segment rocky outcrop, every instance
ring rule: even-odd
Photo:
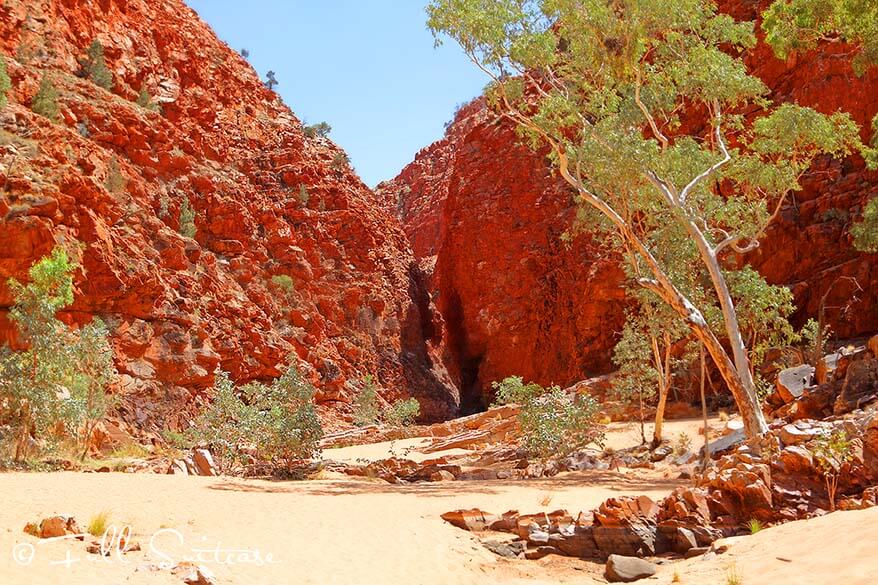
[[[306,137],[300,122],[239,55],[222,43],[182,0],[112,0],[84,2],[10,0],[0,8],[0,49],[6,59],[13,86],[9,105],[0,115],[0,340],[15,343],[15,332],[4,316],[13,299],[4,282],[10,277],[23,279],[29,266],[60,243],[78,259],[76,302],[62,318],[78,324],[99,316],[109,324],[121,377],[122,415],[140,427],[181,426],[190,408],[212,384],[215,367],[226,369],[239,381],[272,379],[288,360],[298,363],[318,388],[318,402],[341,411],[353,392],[351,382],[371,372],[384,388],[382,398],[391,399],[415,393],[427,418],[440,419],[456,413],[459,397],[441,363],[438,331],[441,327],[399,222],[375,203],[374,195],[354,174],[341,151],[327,139]],[[103,44],[114,82],[109,92],[76,75],[79,61],[94,38]],[[44,74],[60,89],[60,118],[56,124],[31,112],[28,106]],[[180,212],[187,203],[195,210],[195,238],[180,235]],[[141,89],[147,90],[161,111],[136,104]]]
[[[611,368],[609,357],[623,319],[622,274],[612,256],[582,236],[567,244],[560,239],[576,214],[569,192],[542,155],[520,146],[510,123],[493,118],[479,100],[461,110],[443,140],[424,150],[397,178],[380,187],[386,207],[398,213],[424,264],[435,265],[431,291],[448,324],[446,336],[459,368],[455,373],[471,403],[489,394],[491,381],[515,374],[541,383],[565,385]],[[863,160],[854,157],[844,160],[821,160],[803,180],[803,188],[784,209],[759,249],[747,259],[772,283],[790,286],[795,295],[799,322],[817,315],[822,305],[835,333],[843,339],[878,329],[878,271],[875,256],[854,252],[847,231],[869,198],[878,194],[878,174],[865,171]],[[777,59],[762,42],[746,59],[751,70],[768,84],[777,99],[790,100],[829,113],[845,109],[864,127],[864,139],[878,108],[878,70],[857,78],[841,44],[829,44],[814,52],[792,56],[786,63]],[[740,19],[755,20],[768,1],[720,0],[721,9]]]

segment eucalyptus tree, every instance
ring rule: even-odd
[[[428,7],[428,24],[439,42],[448,34],[492,81],[485,93],[492,109],[515,123],[522,138],[534,148],[546,148],[558,173],[573,188],[577,202],[607,223],[614,237],[633,253],[639,272],[638,284],[659,296],[703,344],[734,397],[750,437],[764,433],[768,429],[759,405],[746,347],[722,262],[725,257],[753,250],[814,159],[822,155],[844,156],[861,147],[856,124],[845,114],[825,115],[794,104],[770,102],[766,85],[748,73],[740,55],[755,46],[754,25],[720,14],[710,0],[432,0]],[[666,226],[669,237],[683,238],[684,262],[696,261],[708,276],[712,295],[699,307],[674,278],[674,259],[662,260],[652,236]],[[712,327],[705,316],[710,304],[722,312],[722,327]]]

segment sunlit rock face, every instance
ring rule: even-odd
[[[76,302],[62,318],[82,324],[97,315],[108,322],[122,380],[123,416],[143,427],[180,426],[212,383],[214,368],[223,367],[238,381],[273,379],[287,361],[297,362],[319,389],[317,398],[330,422],[352,397],[353,383],[369,372],[381,383],[383,399],[417,395],[428,418],[444,418],[456,412],[459,398],[442,363],[441,324],[399,221],[383,209],[327,139],[305,137],[300,121],[261,81],[246,61],[222,42],[181,0],[104,0],[91,2],[9,0],[0,9],[0,43],[13,83],[9,105],[0,114],[0,218],[0,337],[14,344],[15,332],[4,316],[12,301],[6,278],[25,278],[28,267],[58,244],[65,245],[82,265],[76,275]],[[76,75],[87,48],[95,38],[102,42],[115,83],[109,92]],[[27,107],[45,73],[61,91],[59,121],[53,124]],[[180,235],[180,212],[186,202],[194,210],[195,238]],[[146,89],[161,112],[136,104],[141,88]]]

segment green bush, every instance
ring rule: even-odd
[[[330,166],[333,170],[338,172],[342,172],[350,166],[350,158],[348,154],[344,152],[337,152],[333,157],[332,161]]]
[[[864,208],[862,220],[850,229],[856,248],[862,251],[872,253],[878,252],[878,198],[872,198]]]
[[[310,199],[310,195],[306,186],[304,185],[300,185],[298,195],[299,201],[302,207],[307,207]]]
[[[86,58],[82,62],[82,75],[93,82],[94,84],[107,90],[111,90],[113,82],[113,75],[107,67],[104,54],[104,47],[98,40],[94,40],[87,50]]]
[[[225,371],[217,370],[213,393],[213,401],[195,420],[193,426],[184,433],[184,444],[209,446],[222,473],[231,473],[241,468],[251,455],[247,453],[255,451],[256,457],[288,471],[296,461],[310,458],[319,453],[319,442],[323,435],[321,424],[313,403],[314,389],[301,375],[296,367],[291,364],[282,376],[269,385],[254,382],[237,389]]]
[[[360,389],[355,397],[353,404],[353,421],[356,426],[369,426],[378,422],[380,412],[379,407],[377,391],[377,387],[371,375],[366,375],[363,379]]]
[[[8,102],[8,93],[12,86],[10,78],[7,71],[7,66],[5,58],[0,57],[0,109],[6,106]]]
[[[410,398],[406,400],[399,400],[393,403],[385,412],[383,418],[385,423],[392,427],[403,427],[410,426],[415,423],[420,414],[420,403],[414,398]]]
[[[54,122],[58,120],[60,113],[58,102],[59,92],[48,76],[44,72],[38,92],[34,96],[31,102],[31,107],[32,111]]]
[[[179,233],[185,237],[191,238],[195,238],[197,231],[195,220],[195,211],[192,207],[188,198],[185,196],[181,204],[179,219]]]
[[[142,86],[137,99],[137,104],[141,107],[150,111],[157,112],[161,112],[161,105],[157,103],[153,102],[151,95],[144,84],[144,86]]]
[[[271,281],[274,286],[288,295],[295,292],[295,285],[294,281],[289,275],[280,274],[272,276]]]
[[[543,457],[567,455],[592,443],[603,444],[603,427],[596,422],[600,407],[595,399],[586,395],[572,397],[560,388],[556,386],[549,389],[543,394],[529,399],[522,406],[518,417],[522,435],[522,443],[525,449],[534,456]]]
[[[492,387],[495,393],[494,406],[509,404],[523,404],[532,399],[546,392],[544,388],[538,384],[532,383],[525,384],[522,377],[518,376],[511,376],[500,382],[493,382]]]
[[[75,267],[62,248],[56,248],[51,255],[35,263],[29,271],[30,282],[25,285],[12,278],[8,284],[15,300],[8,317],[16,326],[27,350],[13,351],[7,347],[0,349],[0,418],[12,428],[15,461],[23,461],[31,452],[34,439],[51,441],[59,435],[76,436],[86,445],[95,424],[104,416],[109,402],[105,393],[106,387],[116,376],[106,329],[98,319],[76,332],[56,318],[56,313],[73,302],[73,272]]]
[[[327,138],[332,130],[331,126],[325,122],[321,122],[313,125],[305,126],[303,129],[304,134],[309,138],[321,137],[322,138]]]
[[[816,465],[824,477],[830,504],[830,511],[836,511],[836,494],[841,473],[843,467],[854,459],[854,447],[853,443],[845,431],[840,430],[832,433],[825,433],[816,439],[812,449]]]

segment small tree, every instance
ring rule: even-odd
[[[530,400],[546,392],[545,388],[535,383],[529,383],[525,384],[522,377],[518,376],[510,376],[499,382],[496,381],[491,384],[495,394],[493,406],[512,404],[524,404]]]
[[[266,78],[265,85],[269,90],[273,90],[279,83],[276,78],[276,73],[272,70],[266,74]]]
[[[859,250],[870,253],[874,253],[878,252],[878,198],[874,198],[868,202],[863,212],[862,220],[851,228],[851,234],[854,240],[854,244]]]
[[[637,283],[658,295],[704,345],[739,406],[748,436],[759,436],[768,429],[760,406],[734,301],[727,280],[725,258],[753,250],[817,156],[845,156],[862,148],[856,125],[846,113],[829,116],[789,103],[775,105],[767,101],[768,87],[748,73],[740,55],[757,43],[753,23],[740,23],[719,12],[711,0],[684,0],[677,2],[608,2],[601,0],[432,0],[428,6],[429,23],[439,42],[443,33],[456,40],[473,62],[492,78],[486,97],[495,112],[514,123],[525,141],[535,149],[546,148],[560,175],[574,191],[576,201],[607,226],[615,242],[635,256],[641,275]],[[710,295],[703,304],[687,295],[673,268],[697,264],[708,277]],[[705,115],[708,125],[682,125],[682,114]],[[660,245],[670,240],[682,256],[663,258]],[[720,327],[712,327],[705,313],[715,309],[722,315]],[[741,111],[755,112],[754,118],[744,120]]]
[[[76,344],[72,347],[72,356],[80,374],[76,395],[81,398],[83,405],[83,423],[80,438],[83,449],[81,457],[83,460],[88,453],[89,443],[96,426],[106,416],[107,412],[116,402],[106,391],[107,387],[117,379],[118,375],[114,363],[112,348],[108,340],[109,332],[103,320],[95,319],[80,330]]]
[[[840,473],[845,464],[853,461],[853,444],[845,431],[837,431],[832,433],[826,433],[816,439],[814,444],[813,451],[816,462],[825,480],[831,511],[836,511],[836,495]]]
[[[97,320],[76,333],[56,318],[56,313],[73,302],[73,265],[62,248],[56,248],[51,255],[35,263],[29,271],[30,282],[23,284],[12,278],[8,283],[15,301],[9,315],[27,349],[15,352],[5,347],[0,352],[0,413],[11,422],[15,435],[15,459],[20,462],[30,454],[31,436],[41,437],[61,425],[66,432],[72,435],[79,431],[83,442],[87,442],[95,423],[104,415],[107,403],[105,388],[115,377],[106,328]]]
[[[60,113],[58,102],[59,92],[45,72],[41,80],[39,89],[32,99],[31,104],[32,111],[54,122],[58,120]]]
[[[179,232],[182,236],[190,238],[195,238],[197,231],[195,220],[195,211],[192,207],[188,198],[184,196],[180,209],[179,222]]]
[[[145,84],[141,88],[137,100],[137,104],[141,107],[150,111],[156,112],[160,112],[161,108],[160,104],[154,102]]]
[[[333,128],[326,122],[321,122],[313,125],[305,126],[303,129],[304,134],[309,138],[319,137],[323,138],[327,138]]]
[[[304,184],[299,186],[298,198],[300,203],[302,207],[307,207],[310,200],[310,195],[306,186]]]
[[[208,446],[213,454],[219,470],[224,474],[233,473],[243,465],[246,459],[246,447],[255,437],[255,416],[252,408],[241,400],[227,372],[216,369],[211,404],[201,412],[192,425],[183,435],[184,444]]]
[[[296,461],[312,457],[319,452],[319,442],[323,435],[321,424],[313,403],[314,387],[304,380],[295,366],[290,365],[281,377],[268,386],[254,382],[237,389],[225,371],[217,370],[213,393],[213,401],[198,417],[191,428],[184,433],[184,441],[189,444],[206,445],[212,450],[223,473],[231,473],[240,468],[249,457],[248,450],[254,447],[257,457],[289,471]]]
[[[348,154],[344,152],[338,152],[334,154],[330,167],[337,172],[342,172],[349,168],[350,164],[350,158]]]
[[[0,108],[4,108],[8,102],[8,93],[12,86],[10,78],[7,71],[7,64],[5,58],[0,57]]]
[[[521,430],[523,447],[530,453],[539,457],[564,456],[593,443],[602,445],[604,436],[603,427],[598,423],[599,405],[595,399],[587,395],[571,396],[556,385],[540,395],[529,400],[522,405],[518,418]]]
[[[82,75],[93,82],[94,84],[107,90],[111,90],[113,83],[113,76],[106,64],[103,45],[98,40],[94,40],[87,49],[86,58],[81,61],[82,71]]]
[[[410,398],[406,400],[398,400],[388,407],[383,414],[383,419],[386,424],[394,428],[412,426],[420,415],[420,403],[414,398]]]
[[[377,423],[380,411],[378,402],[377,387],[372,376],[368,373],[363,379],[361,383],[361,387],[354,400],[353,407],[353,421],[356,426],[369,426]]]

